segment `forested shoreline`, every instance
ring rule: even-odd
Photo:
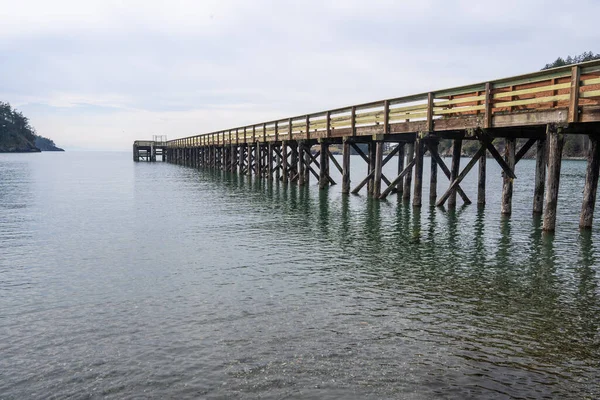
[[[15,109],[13,109],[9,103],[0,101],[0,153],[28,153],[46,151],[65,151],[57,147],[53,141],[37,134],[35,130],[30,124],[28,118]]]

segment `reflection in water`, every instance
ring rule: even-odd
[[[532,218],[516,190],[512,218],[501,218],[493,192],[489,193],[487,207],[415,208],[400,199],[382,202],[362,196],[341,195],[338,188],[297,187],[277,181],[167,165],[131,165],[129,157],[118,168],[135,168],[135,179],[133,200],[113,191],[100,192],[113,207],[107,215],[71,215],[73,203],[53,220],[43,210],[69,201],[70,196],[84,195],[62,178],[71,165],[56,165],[52,176],[43,176],[53,185],[66,185],[58,199],[26,203],[33,211],[20,220],[0,219],[0,296],[1,326],[0,392],[11,398],[35,397],[36,393],[51,393],[58,397],[89,397],[93,393],[122,398],[146,391],[160,397],[228,397],[403,398],[409,392],[420,398],[600,398],[598,367],[600,360],[600,305],[598,281],[598,232],[542,234],[539,216]],[[22,188],[0,182],[0,196],[4,199],[48,192],[33,176]],[[18,249],[30,242],[46,256],[42,260]],[[101,198],[97,192],[110,185],[89,185],[84,198]],[[9,239],[28,232],[28,240]],[[477,188],[465,180],[464,191]],[[20,260],[20,270],[6,260]]]

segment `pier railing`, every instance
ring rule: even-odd
[[[353,136],[367,136],[379,134],[448,131],[458,129],[485,128],[536,125],[552,122],[557,123],[600,121],[600,61],[592,61],[498,80],[339,108],[298,116],[259,123],[167,141],[166,147],[186,147],[263,142],[276,142],[286,140],[307,140],[332,137]]]

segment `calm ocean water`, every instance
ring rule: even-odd
[[[564,160],[556,236],[541,235],[540,221],[531,216],[534,162],[525,159],[518,164],[512,218],[500,217],[500,170],[491,159],[488,163],[488,203],[485,209],[458,206],[455,212],[425,206],[419,211],[391,196],[388,202],[371,201],[366,195],[342,197],[339,185],[320,192],[313,181],[308,189],[160,163],[132,163],[130,153],[67,152],[0,156],[0,399],[59,398],[357,398],[431,399],[436,398],[600,398],[600,220],[589,234],[577,230],[586,163]],[[462,187],[475,201],[476,174],[471,174]],[[355,156],[353,183],[358,183],[366,166]],[[448,184],[440,173],[439,192]]]

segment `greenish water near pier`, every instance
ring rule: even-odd
[[[600,223],[589,233],[577,229],[586,163],[564,160],[556,235],[542,235],[539,218],[531,217],[534,161],[523,160],[517,165],[512,217],[500,216],[501,169],[488,161],[488,203],[484,209],[473,205],[449,210],[424,206],[419,210],[391,195],[388,202],[373,201],[365,195],[343,196],[339,184],[321,192],[313,181],[304,188],[258,179],[161,163],[132,163],[130,153],[82,153],[0,154],[0,399],[88,397],[127,398],[418,398],[600,398]],[[361,181],[366,165],[353,155],[353,184]],[[465,179],[462,189],[476,201],[476,174]],[[439,194],[448,185],[439,173]],[[393,166],[387,165],[386,176],[393,178]]]

